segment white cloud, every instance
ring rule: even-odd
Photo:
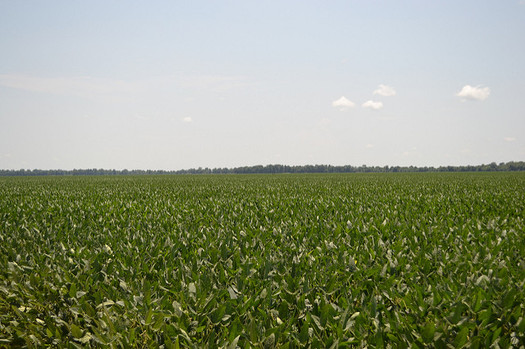
[[[115,102],[123,101],[127,102],[136,100],[138,95],[142,98],[146,95],[152,95],[158,98],[158,91],[165,91],[178,86],[186,89],[203,90],[208,90],[216,92],[226,92],[238,88],[247,86],[246,78],[242,76],[175,76],[153,77],[137,80],[126,80],[85,76],[69,76],[45,77],[16,74],[0,74],[0,86],[8,87],[33,92],[46,93],[63,96],[71,96]]]
[[[380,84],[377,89],[373,92],[374,95],[389,96],[395,96],[396,94],[396,92],[394,88],[393,87],[382,84]]]
[[[337,108],[341,111],[345,111],[355,106],[355,103],[354,103],[346,98],[346,97],[343,96],[338,99],[332,102],[332,106]]]
[[[474,87],[469,85],[465,85],[460,92],[456,94],[456,96],[461,97],[463,101],[466,100],[484,100],[489,97],[490,92],[490,88],[486,87],[482,87],[478,86]]]
[[[372,144],[366,144],[365,148],[369,149],[374,148],[374,145]]]
[[[506,137],[503,139],[507,142],[513,142],[517,139],[514,137]]]
[[[199,75],[197,76],[192,76],[184,77],[180,80],[183,87],[204,90],[212,90],[218,92],[224,92],[233,89],[238,88],[242,88],[248,86],[249,84],[244,76],[233,76],[211,75]]]
[[[318,123],[318,125],[322,127],[323,126],[327,126],[331,124],[331,119],[327,118],[322,118]]]
[[[144,121],[148,121],[150,118],[139,113],[136,113],[135,116],[136,119],[139,120]]]
[[[114,98],[129,94],[138,92],[138,84],[131,82],[120,80],[100,78],[85,76],[63,77],[38,77],[32,76],[7,74],[9,75],[0,75],[0,85],[13,88],[34,92],[38,92],[69,96],[75,96],[91,98],[100,97]]]
[[[192,118],[190,117],[185,117],[181,120],[185,123],[190,123],[192,122]]]
[[[369,108],[374,110],[378,110],[383,108],[383,103],[379,101],[374,101],[370,100],[362,104],[362,107],[365,108]]]

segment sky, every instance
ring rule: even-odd
[[[79,169],[83,168],[173,170],[204,167],[215,168],[275,164],[299,165],[312,164],[388,166],[474,165],[525,160],[525,0],[414,0],[188,1],[123,1],[107,0],[73,1],[69,0],[29,1],[0,0],[0,169]]]

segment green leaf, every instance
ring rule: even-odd
[[[115,304],[115,302],[111,300],[108,300],[102,303],[97,306],[97,309],[102,307],[106,307],[111,306]]]
[[[312,315],[310,316],[313,322],[319,331],[323,331],[324,329],[324,328],[321,324],[319,317],[315,315]]]
[[[193,344],[191,339],[190,338],[188,334],[184,329],[180,328],[179,329],[179,330],[181,333],[182,338],[186,340],[188,343],[188,344],[192,345]],[[177,343],[178,341],[178,336],[177,338]],[[176,346],[178,345],[176,342]]]
[[[150,325],[152,321],[153,315],[153,309],[150,308],[146,314],[145,320],[145,324],[148,325]]]
[[[273,333],[272,332],[269,336],[264,339],[263,343],[263,347],[266,348],[273,348],[275,344],[275,334]]]
[[[169,336],[164,334],[163,339],[164,337],[164,342],[167,349],[173,349],[175,348],[175,344],[174,344]]]
[[[238,318],[234,320],[230,327],[230,331],[228,337],[229,340],[232,344],[234,340],[234,339],[239,336],[241,332],[242,326]]]
[[[514,300],[517,293],[517,290],[513,288],[508,291],[503,300],[503,305],[504,309],[507,309],[512,308],[513,303],[514,305]]]
[[[458,324],[459,320],[460,321],[462,314],[464,310],[465,309],[464,304],[460,303],[456,305],[452,314],[448,318],[452,325],[453,324]]]
[[[231,286],[228,287],[228,292],[231,299],[234,300],[238,298],[236,290]]]
[[[498,327],[493,333],[492,338],[492,342],[491,344],[495,342],[497,340],[498,340],[500,335],[502,331],[502,327]]]
[[[90,333],[86,333],[82,338],[78,339],[79,342],[83,344],[85,344],[89,342],[92,338],[91,334]]]
[[[157,314],[156,317],[156,319],[154,323],[152,328],[156,331],[160,330],[165,323],[163,314]]]
[[[469,330],[467,327],[463,327],[458,333],[455,338],[453,343],[456,348],[460,348],[467,343]]]
[[[72,284],[71,285],[69,290],[69,294],[70,298],[76,298],[77,294],[77,288],[75,283],[74,283]]]
[[[481,290],[479,290],[475,296],[474,299],[474,304],[473,308],[474,312],[479,312],[482,306],[482,302],[484,299],[485,298]]]
[[[434,323],[429,322],[425,324],[425,325],[422,329],[421,334],[424,342],[427,343],[431,343],[433,340],[434,339],[435,327]]]
[[[475,337],[470,338],[468,347],[471,349],[477,349],[481,347],[482,340],[483,339],[478,336],[473,336]]]
[[[304,344],[308,341],[309,337],[309,325],[308,321],[304,321],[299,334],[299,339],[302,344]]]
[[[520,317],[517,322],[518,331],[521,332],[525,332],[525,319],[524,317]]]
[[[83,337],[83,330],[82,332],[81,328],[74,324],[70,324],[70,330],[74,338],[79,338]]]
[[[228,349],[235,349],[237,348],[237,344],[240,338],[240,335],[239,335],[235,337],[228,346]]]
[[[176,301],[173,301],[172,304],[174,312],[174,313],[177,317],[181,317],[183,313],[182,308],[180,303]]]
[[[213,311],[211,315],[211,320],[214,325],[218,324],[221,322],[226,310],[226,306],[223,304]]]

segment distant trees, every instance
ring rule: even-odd
[[[294,166],[277,164],[248,166],[232,168],[202,168],[171,171],[159,170],[140,170],[90,169],[56,170],[25,169],[15,170],[0,170],[0,176],[41,176],[52,175],[57,176],[68,175],[72,176],[91,175],[144,175],[148,174],[153,175],[176,174],[266,174],[293,173],[372,173],[395,172],[478,172],[501,171],[525,171],[525,162],[521,161],[519,162],[511,162],[496,164],[495,162],[474,166],[470,165],[466,166],[442,166],[437,168],[433,167],[397,166],[388,167],[370,166],[362,165],[358,167],[349,165],[340,166],[324,165],[310,165]]]

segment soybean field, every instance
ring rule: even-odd
[[[0,347],[64,347],[255,348],[454,347],[525,348],[525,173],[452,173],[261,175],[0,177]]]

